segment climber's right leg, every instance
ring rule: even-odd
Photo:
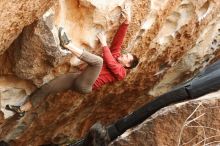
[[[73,90],[75,90],[81,93],[90,93],[92,91],[92,87],[98,77],[102,67],[103,63],[103,59],[100,57],[89,52],[85,50],[84,51],[81,56],[81,57],[79,58],[89,64],[88,65],[84,71],[78,76],[77,77],[73,84]]]
[[[103,59],[100,57],[85,50],[75,46],[72,42],[70,42],[66,34],[62,28],[60,28],[59,31],[60,43],[62,46],[63,47],[69,50],[73,53],[80,59],[88,64],[88,65],[84,71],[77,77],[73,84],[73,90],[75,90],[81,93],[88,93],[92,91],[92,87],[94,83],[98,77],[102,67],[103,63]]]

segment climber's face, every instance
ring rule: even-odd
[[[133,59],[133,58],[132,54],[128,53],[124,53],[126,54],[123,54],[117,58],[118,62],[120,63],[125,67],[130,67],[130,63]]]

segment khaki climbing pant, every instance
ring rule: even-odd
[[[39,102],[43,100],[46,96],[56,94],[56,93],[66,91],[70,89],[84,94],[89,93],[92,91],[92,87],[94,83],[98,77],[102,67],[103,63],[103,59],[100,57],[89,52],[85,50],[84,51],[80,58],[81,60],[86,62],[88,65],[85,69],[85,70],[80,73],[69,73],[59,76],[37,89],[30,95],[28,99],[29,99],[33,106],[37,105]]]

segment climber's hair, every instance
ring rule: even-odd
[[[136,55],[132,54],[130,54],[134,57],[133,58],[130,62],[130,67],[124,67],[127,69],[132,69],[136,67],[138,65],[139,61],[138,57]]]

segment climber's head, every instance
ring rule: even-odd
[[[129,53],[123,53],[122,55],[117,58],[118,62],[122,64],[126,69],[131,69],[137,66],[137,65],[139,61],[139,60],[136,55]]]

